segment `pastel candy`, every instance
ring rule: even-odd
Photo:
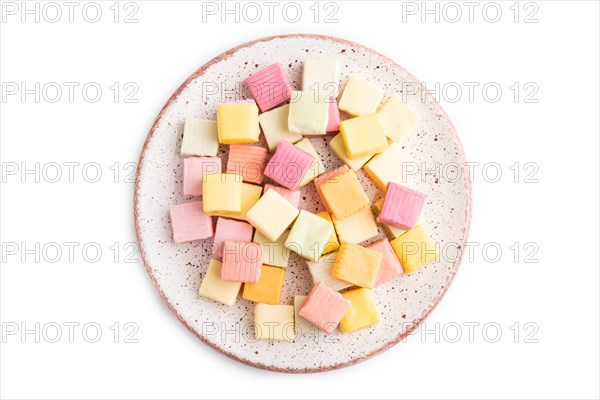
[[[340,113],[337,101],[335,97],[331,97],[329,101],[329,107],[328,124],[326,130],[327,133],[331,133],[339,131],[339,126],[341,118],[340,117]]]
[[[288,127],[290,131],[301,134],[316,135],[324,135],[326,132],[328,121],[329,102],[325,99],[319,99],[310,91],[293,91],[290,102],[290,106],[288,118]]]
[[[298,209],[294,207],[286,200],[274,190],[268,190],[247,213],[247,220],[268,239],[275,242],[291,224],[299,213]]]
[[[341,220],[333,217],[333,222],[337,233],[341,242],[360,243],[378,235],[378,230],[374,215],[367,205],[360,210]]]
[[[387,188],[387,190],[382,207],[377,219],[378,222],[408,230],[415,226],[419,218],[425,197],[424,194],[393,182],[389,182]]]
[[[285,141],[281,141],[275,153],[267,165],[264,174],[281,185],[291,190],[297,190],[302,180],[314,161],[314,157],[305,151]]]
[[[331,273],[334,278],[347,282],[360,287],[374,288],[382,259],[382,254],[374,250],[363,247],[352,243],[342,242],[339,250]]]
[[[313,287],[303,305],[299,311],[299,315],[306,319],[318,328],[330,334],[335,330],[344,315],[351,305],[351,302],[340,294],[322,283],[316,283]]]
[[[282,341],[293,342],[295,337],[294,310],[294,306],[288,305],[274,305],[258,303],[255,307],[254,317],[255,337],[259,340]]]
[[[397,96],[392,96],[384,105],[378,113],[380,116],[385,133],[390,139],[397,143],[414,130],[421,123],[421,115],[412,109]]]
[[[245,83],[259,107],[261,112],[265,112],[290,99],[291,91],[291,86],[285,73],[280,63],[275,63],[253,74],[244,80]]]
[[[284,269],[265,265],[261,267],[260,279],[255,283],[245,283],[244,286],[242,297],[247,300],[261,303],[272,304],[279,304],[283,286],[284,278]]]
[[[409,274],[432,262],[437,261],[438,255],[438,251],[437,247],[430,237],[421,225],[418,225],[409,230],[404,234],[393,240],[390,243],[395,253],[403,266],[404,273]]]
[[[258,184],[262,184],[264,180],[264,170],[267,162],[268,152],[266,148],[254,145],[240,144],[233,144],[229,146],[229,152],[227,166],[227,173],[233,173],[242,176],[243,181]]]
[[[316,215],[330,222],[334,227],[333,231],[324,247],[322,254],[327,254],[337,250],[339,247],[339,243],[335,228],[335,225],[333,225],[333,221],[330,213],[326,211],[316,212]]]
[[[380,319],[379,315],[369,289],[361,288],[348,291],[342,294],[343,297],[351,301],[351,305],[340,322],[340,330],[345,333],[350,333],[373,326],[379,323]]]
[[[347,156],[351,159],[368,156],[384,151],[389,145],[378,114],[369,114],[367,115],[345,120],[340,123],[340,134],[344,142]]]
[[[243,182],[242,185],[242,204],[241,211],[239,215],[233,215],[227,216],[230,218],[242,220],[246,220],[246,214],[254,205],[258,201],[261,196],[263,190],[262,186],[252,184]]]
[[[258,119],[259,110],[254,102],[240,102],[236,103],[228,103],[219,105],[217,109],[217,122],[219,142],[223,144],[250,143],[256,143],[259,139],[260,129]]]
[[[204,213],[202,201],[198,201],[170,206],[170,216],[173,234],[174,243],[179,243],[209,238],[213,236],[213,227],[212,218]]]
[[[382,255],[382,259],[375,285],[376,287],[394,278],[403,273],[403,268],[392,247],[387,239],[383,239],[370,244],[367,248],[380,252]]]
[[[202,184],[204,175],[217,173],[221,173],[221,159],[218,157],[188,157],[183,160],[184,164],[183,175],[183,189],[184,195],[198,197],[202,195]]]
[[[238,221],[221,217],[217,219],[216,229],[213,244],[213,255],[219,257],[223,257],[223,245],[226,240],[233,240],[245,242],[249,242],[252,241],[253,231],[253,227],[249,224],[242,221]]]
[[[295,146],[308,153],[313,156],[313,161],[307,172],[306,172],[299,185],[301,187],[303,187],[325,171],[325,168],[318,153],[316,151],[309,138],[305,138],[295,144]]]
[[[284,140],[290,143],[295,143],[303,138],[302,134],[291,132],[288,127],[289,104],[287,104],[263,113],[259,115],[259,122],[265,137],[270,152],[274,151],[282,140]]]
[[[199,295],[230,306],[235,303],[242,284],[241,282],[231,281],[226,281],[221,278],[222,263],[215,259],[211,259],[205,275],[199,289]]]
[[[331,212],[331,210],[327,204],[324,199],[320,188],[323,183],[349,170],[348,165],[344,165],[338,168],[325,172],[319,176],[314,179],[314,183],[316,190],[324,205],[327,211]]]
[[[265,194],[269,189],[273,189],[291,204],[298,209],[300,202],[300,198],[301,194],[300,191],[292,190],[285,188],[269,184],[265,184],[264,190]]]
[[[284,246],[284,243],[288,233],[284,232],[277,240],[271,241],[268,239],[257,230],[256,229],[254,236],[253,242],[261,245],[263,256],[263,264],[284,268],[287,267],[290,254],[290,250]]]
[[[334,230],[332,223],[314,214],[304,210],[300,210],[299,214],[293,224],[290,232],[285,242],[285,246],[296,253],[305,258],[316,262],[320,258],[326,244]]]
[[[392,142],[385,151],[374,156],[364,167],[365,172],[372,178],[381,189],[385,191],[389,182],[403,183],[406,178],[408,170],[406,169],[407,163],[411,160],[408,156],[397,143]]]
[[[338,60],[332,59],[315,59],[313,60],[305,60],[303,64],[302,85],[303,91],[311,93],[320,99],[326,99],[330,97],[337,97],[339,89],[339,72],[340,68]]]
[[[352,286],[350,283],[336,279],[331,274],[337,256],[337,252],[333,252],[321,257],[317,262],[307,261],[308,268],[314,284],[321,282],[336,291],[342,290]]]
[[[371,158],[375,153],[364,156],[351,159],[348,155],[341,134],[337,134],[329,143],[329,145],[335,154],[348,166],[353,170],[356,171],[363,167]]]
[[[216,156],[218,151],[218,139],[217,122],[212,120],[199,119],[195,118],[188,118],[185,122],[182,142],[181,147],[181,155],[185,157],[188,156]]]
[[[240,216],[242,211],[242,180],[241,176],[234,174],[221,173],[219,174],[211,174],[203,176],[203,202],[204,212],[209,215],[222,216]]]
[[[335,218],[339,219],[343,219],[349,216],[365,207],[370,205],[370,201],[353,170],[349,170],[341,174],[335,176],[324,182],[320,186],[320,190],[324,200],[327,205],[331,210]]]
[[[344,111],[353,116],[361,116],[374,113],[383,96],[383,90],[356,75],[351,75],[345,87],[339,103],[340,110]]]
[[[294,311],[295,313],[294,318],[296,334],[300,335],[314,331],[313,325],[303,317],[299,316],[299,310],[302,306],[306,300],[307,296],[301,295],[295,295],[294,298]]]
[[[260,277],[262,264],[262,249],[260,245],[256,243],[228,240],[224,240],[223,253],[222,279],[241,282],[248,282],[253,283],[258,282]]]

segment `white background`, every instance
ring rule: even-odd
[[[515,24],[513,2],[498,2],[503,13],[498,23],[486,22],[479,4],[470,23],[465,4],[456,3],[464,14],[459,22],[449,23],[455,12],[448,8],[437,23],[433,14],[422,24],[420,14],[404,14],[401,2],[338,2],[337,23],[313,22],[312,1],[300,3],[303,14],[299,23],[288,23],[277,8],[272,24],[265,13],[260,23],[220,21],[220,14],[203,20],[201,2],[136,1],[138,24],[113,23],[112,1],[101,4],[103,15],[99,23],[88,23],[81,16],[82,2],[70,24],[63,5],[63,19],[56,24],[4,14],[0,35],[2,84],[80,82],[72,104],[65,91],[57,103],[16,95],[1,99],[2,168],[1,229],[3,252],[0,295],[2,328],[0,391],[2,398],[76,398],[323,397],[482,398],[486,397],[599,398],[598,120],[599,100],[599,3],[538,1],[537,23],[522,22],[533,6],[517,5],[521,12]],[[466,259],[448,293],[426,322],[427,329],[446,335],[417,334],[388,351],[364,363],[338,371],[304,376],[265,372],[234,362],[204,345],[177,321],[160,299],[141,264],[125,262],[127,242],[135,242],[132,213],[132,183],[127,183],[125,163],[136,162],[147,131],[164,103],[188,75],[219,53],[254,38],[285,33],[323,33],[359,42],[391,57],[432,88],[462,86],[464,95],[453,103],[454,91],[440,100],[457,128],[469,161],[499,164],[503,175],[495,184],[475,169],[473,218],[469,241],[481,243],[472,260]],[[7,335],[6,330],[24,323],[31,329],[37,321],[53,338],[52,323],[80,322],[71,344],[66,326],[58,344],[30,335]],[[110,85],[137,84],[136,104],[125,103],[123,91],[115,104]],[[96,81],[103,89],[101,100],[92,104],[81,97],[81,85]],[[65,165],[58,183],[50,183],[52,163],[78,162],[72,184]],[[97,343],[87,343],[81,332],[82,324],[97,323],[104,333]],[[80,167],[97,162],[103,175],[98,183],[86,183]],[[85,261],[81,249],[85,243],[97,243],[103,252],[97,263]],[[496,104],[482,97],[481,87],[490,81],[504,90]],[[490,242],[504,250],[497,263],[485,258],[480,248]],[[537,164],[536,183],[524,183],[523,163]],[[124,343],[124,323],[137,324],[136,343]],[[526,103],[523,84],[537,84],[536,103]],[[536,243],[538,264],[525,262],[527,242]],[[48,176],[21,175],[22,165],[32,169],[38,161]],[[491,344],[495,331],[481,332],[486,322],[502,328],[502,338]],[[61,244],[63,258],[52,264],[52,245]],[[32,248],[38,243],[48,254],[23,254],[23,247]],[[464,82],[479,82],[471,103]],[[78,242],[72,263],[63,242]],[[510,166],[519,161],[522,172],[516,184]],[[466,323],[479,323],[470,341]],[[453,344],[456,325],[462,327],[462,338]],[[516,260],[510,246],[517,241],[521,249]],[[110,327],[120,323],[118,344]],[[517,82],[521,88],[516,100],[510,86]],[[16,165],[20,171],[8,176]]]

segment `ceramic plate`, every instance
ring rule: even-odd
[[[344,367],[366,359],[395,345],[419,325],[438,303],[456,274],[460,261],[456,248],[466,241],[470,219],[470,184],[464,166],[464,154],[454,128],[443,110],[412,75],[390,59],[366,47],[337,38],[311,35],[288,35],[257,40],[229,50],[201,67],[175,92],[156,118],[142,149],[134,195],[135,221],[139,245],[145,266],[160,295],[180,321],[201,340],[229,357],[256,367],[283,372],[315,372]],[[305,333],[293,343],[256,341],[253,335],[253,303],[240,298],[234,306],[228,307],[198,296],[198,289],[212,254],[212,240],[180,244],[173,243],[168,210],[171,205],[191,201],[182,194],[182,159],[179,154],[184,120],[188,117],[215,119],[217,104],[228,99],[212,93],[217,86],[224,95],[245,95],[241,82],[249,75],[275,62],[280,62],[286,69],[295,88],[299,89],[303,59],[336,58],[341,62],[341,91],[351,73],[355,73],[384,88],[386,96],[411,92],[406,96],[408,103],[424,117],[420,128],[401,143],[405,150],[424,171],[407,177],[406,185],[427,194],[422,223],[443,251],[444,257],[410,275],[403,275],[373,290],[382,320],[377,326],[350,334],[335,333],[331,335],[314,332]],[[286,272],[281,304],[293,304],[293,295],[308,294],[312,279],[304,262],[293,253]],[[343,164],[326,146],[331,137],[311,139],[328,170]],[[313,212],[323,209],[312,183],[303,188],[301,207]],[[360,170],[359,176],[369,196],[375,201],[384,195]],[[221,146],[219,154],[226,161],[226,146]]]

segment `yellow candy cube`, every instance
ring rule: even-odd
[[[341,220],[357,212],[366,206],[370,205],[370,201],[366,193],[362,187],[354,171],[349,170],[324,182],[320,185],[320,189],[323,199],[336,218]]]
[[[402,264],[405,273],[411,273],[428,264],[437,260],[438,256],[437,247],[430,237],[421,225],[417,225],[402,235],[390,242],[391,246]]]
[[[335,278],[352,284],[361,287],[374,288],[382,259],[382,253],[352,243],[342,242],[339,249],[331,274]]]
[[[328,254],[335,251],[339,248],[339,243],[337,235],[335,228],[324,247],[322,255]],[[333,224],[333,221],[330,214],[326,211],[322,211],[315,214]]]
[[[367,206],[357,212],[341,220],[334,217],[333,222],[340,241],[352,243],[359,243],[378,235],[378,230],[376,221],[370,207]]]
[[[204,176],[203,181],[203,207],[204,211],[207,215],[218,216],[240,216],[242,211],[242,195],[243,191],[242,186],[242,176],[235,174],[220,173],[218,174],[209,174]]]
[[[252,184],[243,182],[242,185],[242,209],[240,215],[232,215],[231,218],[241,220],[246,220],[246,214],[254,205],[258,201],[261,196],[263,188],[262,186]]]
[[[345,87],[339,102],[339,109],[353,116],[360,116],[374,113],[384,94],[383,90],[362,78],[356,75],[351,75]]]
[[[385,192],[387,187],[388,182],[393,182],[401,184],[405,183],[407,176],[407,171],[406,167],[410,160],[399,144],[392,142],[385,151],[373,157],[364,167],[365,172],[372,178],[381,189]],[[412,167],[417,168],[413,165],[409,165]]]
[[[219,105],[217,111],[217,126],[219,142],[223,144],[250,143],[258,143],[260,131],[258,115],[260,111],[255,103],[229,103]]]
[[[404,137],[414,130],[421,123],[421,115],[413,110],[397,96],[392,96],[385,104],[378,113],[380,116],[384,131],[390,139],[397,143]]]
[[[340,133],[344,142],[347,154],[351,159],[370,155],[384,151],[389,145],[378,114],[370,114],[368,115],[345,120],[340,123]]]
[[[242,297],[247,300],[256,302],[276,305],[279,304],[283,286],[284,278],[284,269],[265,265],[263,265],[261,269],[261,274],[258,282],[254,283],[245,283]]]
[[[254,317],[255,325],[255,337],[259,340],[284,341],[293,342],[295,337],[294,310],[294,306],[288,305],[273,305],[258,303],[255,308],[255,313]]]
[[[359,288],[342,293],[342,296],[350,300],[351,302],[351,306],[346,313],[340,322],[339,326],[341,331],[345,333],[349,333],[376,325],[381,320],[376,309],[375,303],[371,295],[371,290],[363,288]]]

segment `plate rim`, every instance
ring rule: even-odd
[[[195,79],[200,76],[211,66],[230,57],[241,49],[253,46],[258,43],[279,39],[306,38],[310,39],[329,40],[365,50],[377,55],[400,69],[415,82],[419,84],[426,97],[431,96],[438,105],[442,115],[449,124],[449,130],[456,145],[460,157],[466,160],[466,156],[460,139],[452,122],[443,108],[423,84],[397,62],[375,50],[361,44],[348,40],[333,36],[317,34],[297,33],[263,37],[240,44],[214,57],[190,75],[176,90],[169,98],[156,117],[144,141],[138,160],[133,193],[133,213],[136,239],[144,267],[153,285],[168,308],[186,328],[205,344],[222,354],[243,364],[265,370],[277,372],[294,374],[324,372],[344,368],[367,360],[393,347],[416,330],[438,305],[452,283],[460,267],[464,253],[460,253],[458,260],[453,263],[453,272],[444,285],[430,304],[430,308],[405,331],[383,346],[367,354],[349,361],[315,368],[284,368],[250,361],[221,348],[207,340],[189,325],[167,298],[158,283],[146,259],[144,247],[142,243],[139,223],[138,194],[141,171],[147,147],[152,138],[160,120],[166,111],[188,85]],[[463,165],[467,203],[465,211],[465,225],[464,242],[466,242],[470,232],[472,212],[472,186],[468,168]]]

